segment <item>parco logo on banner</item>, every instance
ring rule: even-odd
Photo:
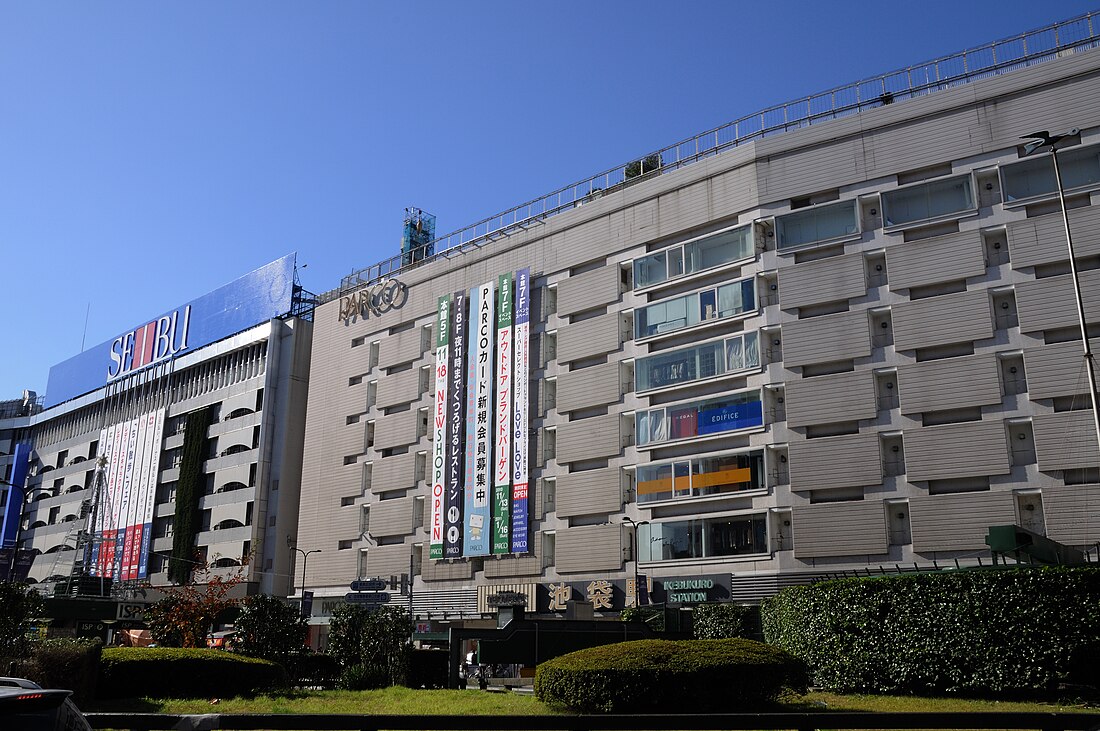
[[[394,309],[399,309],[407,302],[408,292],[407,285],[395,279],[382,281],[341,298],[339,320],[347,320],[357,316],[365,319],[372,314],[377,316]]]

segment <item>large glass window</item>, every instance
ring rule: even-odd
[[[964,213],[976,210],[970,174],[937,180],[881,193],[881,200],[885,224],[889,227],[916,223]]]
[[[755,254],[753,228],[751,224],[701,237],[639,258],[634,261],[634,288],[639,289],[656,285],[675,278],[722,266],[736,261],[752,258]]]
[[[763,426],[763,419],[760,389],[754,389],[707,400],[665,406],[636,412],[636,444],[640,446]]]
[[[763,451],[756,451],[747,453],[694,458],[670,462],[638,466],[636,474],[637,500],[640,504],[724,494],[765,488]]]
[[[660,561],[730,556],[760,554],[768,552],[766,522],[766,514],[760,513],[747,516],[736,516],[651,523],[639,527],[638,549],[640,561]]]
[[[859,230],[856,201],[852,200],[817,206],[779,216],[775,218],[777,249],[784,249],[832,240],[856,234]]]
[[[1048,152],[1000,167],[1005,202],[1014,202],[1051,195],[1058,191],[1051,156]],[[1100,145],[1069,148],[1059,152],[1058,157],[1064,190],[1070,191],[1100,187]]]
[[[641,338],[674,331],[693,326],[702,322],[730,317],[756,309],[755,279],[748,278],[705,290],[651,304],[635,310],[635,338]]]
[[[635,367],[635,391],[642,392],[667,386],[687,383],[744,370],[757,368],[760,364],[758,333],[753,331],[721,340],[668,352],[664,352],[639,359]]]

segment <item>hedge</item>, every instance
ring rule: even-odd
[[[32,680],[44,688],[73,690],[73,700],[80,707],[88,704],[96,697],[97,667],[100,661],[102,646],[99,640],[73,639],[49,639],[30,643],[28,654],[19,658],[8,658],[3,661],[4,672],[16,677]]]
[[[106,648],[101,657],[98,696],[104,698],[147,697],[174,698],[231,697],[249,695],[286,686],[286,672],[282,666],[271,661],[247,657],[219,650],[170,648]]]
[[[538,665],[534,684],[536,697],[543,702],[578,712],[634,713],[643,712],[739,712],[765,706],[786,691],[805,692],[807,678],[803,664],[783,650],[742,638],[715,640],[640,640],[601,646],[563,655]]]
[[[1065,684],[1097,687],[1098,665],[1091,661],[1100,651],[1100,569],[1089,567],[1050,567],[981,571],[956,571],[859,579],[844,579],[785,589],[762,605],[762,620],[765,639],[807,662],[816,685],[835,691],[903,692],[920,694],[949,693],[986,696],[1049,695]]]

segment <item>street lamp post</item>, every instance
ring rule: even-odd
[[[639,522],[628,517],[624,517],[622,522],[627,523],[631,526],[632,544],[632,556],[634,560],[634,608],[640,607],[639,598],[639,575],[638,566],[639,562],[638,543],[638,530],[641,526],[650,524],[648,520],[644,520]]]
[[[305,550],[297,548],[294,540],[288,536],[287,540],[287,544],[291,551],[301,554],[303,558],[303,575],[302,582],[303,592],[305,591],[306,583],[306,576],[308,556],[314,553],[320,553],[323,549],[317,549]],[[291,589],[290,593],[293,594],[293,570],[291,576]]]
[[[1094,425],[1098,447],[1100,447],[1100,411],[1097,400],[1097,383],[1094,357],[1088,335],[1082,297],[1062,179],[1057,154],[1057,144],[1066,138],[1075,136],[1079,133],[1079,129],[1072,129],[1068,133],[1052,135],[1045,131],[1035,132],[1020,138],[1030,140],[1024,147],[1024,156],[1029,155],[1045,147],[1049,148],[1054,170],[1056,186],[1066,235],[1069,261],[1081,334],[1092,408]]]

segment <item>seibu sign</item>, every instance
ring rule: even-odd
[[[340,298],[339,319],[343,321],[356,317],[366,318],[372,315],[378,316],[388,311],[401,308],[407,300],[408,294],[407,285],[395,279],[389,279],[363,288],[349,295]]]
[[[107,370],[107,378],[108,382],[133,371],[169,358],[187,348],[191,311],[191,306],[187,305],[118,337],[112,342],[110,350],[110,363]]]

